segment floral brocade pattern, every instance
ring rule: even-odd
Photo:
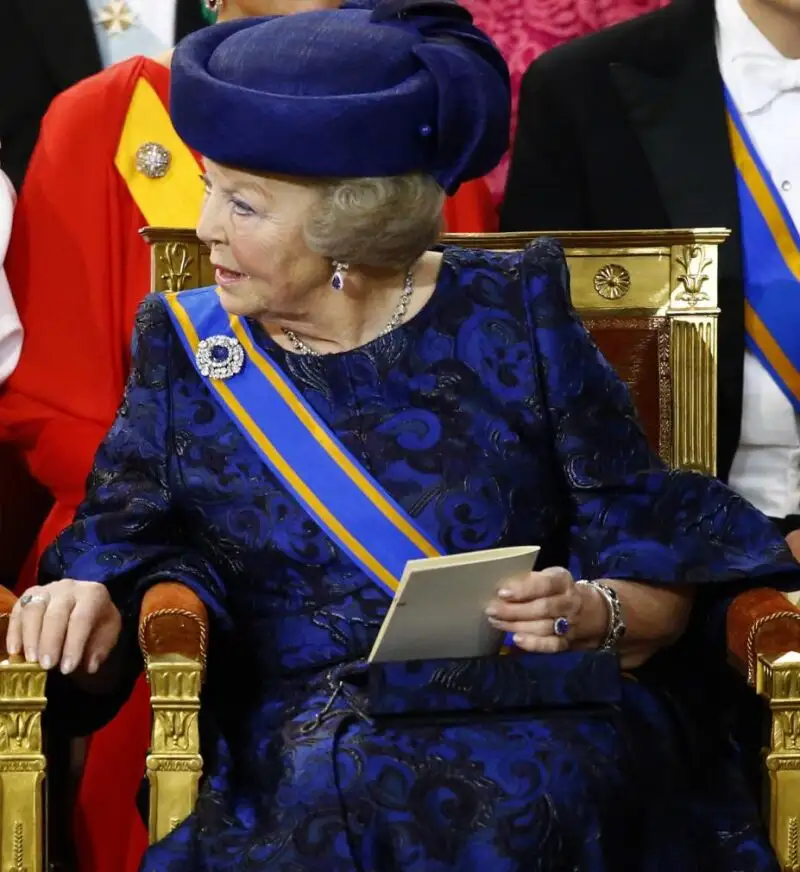
[[[150,297],[140,310],[133,354],[134,368],[120,414],[98,455],[86,503],[44,559],[44,576],[101,580],[133,623],[143,589],[160,579],[177,579],[198,591],[214,620],[204,709],[211,738],[203,748],[210,773],[194,815],[144,858],[146,872],[524,872],[675,872],[773,872],[777,869],[751,802],[721,739],[705,748],[693,701],[706,695],[699,675],[677,676],[680,648],[662,658],[661,668],[622,682],[621,701],[610,704],[446,719],[371,720],[343,694],[328,706],[337,670],[366,656],[388,607],[387,599],[322,532],[264,465],[201,381],[171,326],[162,298]],[[711,628],[729,596],[747,583],[798,585],[796,568],[779,536],[763,517],[721,485],[699,476],[667,471],[648,450],[624,388],[600,355],[569,304],[564,254],[554,243],[540,240],[523,255],[447,250],[434,296],[416,318],[353,353],[312,358],[284,352],[253,324],[255,337],[351,453],[446,551],[542,543],[542,565],[568,563],[576,575],[697,583],[706,595],[698,598],[698,627]],[[711,631],[686,635],[684,647],[724,669],[723,643]],[[699,693],[674,694],[693,682]]]

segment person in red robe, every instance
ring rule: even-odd
[[[167,111],[170,73],[167,58],[160,62],[136,56],[78,84],[56,98],[45,117],[18,204],[6,267],[27,340],[17,368],[0,395],[0,438],[19,451],[32,477],[50,492],[55,501],[19,580],[18,591],[35,583],[39,555],[70,521],[81,499],[96,449],[113,421],[127,378],[134,313],[151,286],[149,248],[138,233],[144,225],[194,228],[203,196],[199,159],[177,138]],[[75,839],[80,872],[122,872],[136,869],[147,842],[146,828],[135,807],[149,741],[149,697],[144,680],[115,720],[91,737],[75,807]],[[485,183],[466,184],[446,206],[447,229],[456,232],[494,230],[495,208]],[[280,14],[339,4],[336,0],[228,0],[220,6],[220,21],[251,15]]]

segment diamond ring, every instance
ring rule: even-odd
[[[24,594],[19,601],[21,607],[25,607],[31,604],[38,603],[48,604],[50,600],[50,594]]]
[[[568,619],[562,616],[555,619],[553,625],[553,631],[556,636],[563,637],[570,631],[570,623]]]

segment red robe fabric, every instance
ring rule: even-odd
[[[453,233],[494,232],[498,229],[498,214],[493,198],[485,181],[481,179],[461,186],[455,195],[446,201],[444,211],[445,231]]]
[[[47,113],[18,204],[6,267],[27,337],[19,366],[0,396],[0,439],[7,440],[21,453],[32,476],[53,494],[55,501],[18,585],[21,590],[34,583],[38,556],[70,521],[81,498],[96,450],[112,422],[122,396],[129,365],[129,346],[136,309],[150,286],[149,249],[138,233],[146,222],[115,165],[115,156],[136,83],[143,76],[167,106],[170,73],[162,65],[140,57],[116,65],[60,94]],[[92,737],[74,815],[80,872],[135,872],[146,845],[146,830],[135,808],[135,798],[143,776],[150,724],[148,692],[141,680],[134,694],[114,721]],[[462,232],[495,229],[496,211],[484,182],[466,184],[446,206],[447,229]]]
[[[146,223],[113,162],[135,84],[144,76],[166,104],[170,72],[155,62],[138,58],[115,66],[60,95],[47,113],[19,200],[7,265],[27,339],[19,365],[0,398],[0,434],[20,451],[32,476],[53,494],[55,501],[18,585],[23,589],[33,583],[39,554],[70,521],[81,498],[95,452],[111,424],[122,395],[129,365],[129,346],[135,312],[150,283],[149,250],[137,231]],[[148,694],[143,680],[114,723],[92,737],[75,811],[76,838],[81,872],[122,872],[130,852],[141,855],[147,843],[146,829],[134,811],[134,798],[142,777],[149,738]]]

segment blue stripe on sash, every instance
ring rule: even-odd
[[[322,529],[391,597],[395,592],[408,560],[441,555],[440,549],[430,542],[409,516],[351,456],[274,362],[256,346],[245,320],[226,314],[213,287],[173,294],[163,294],[171,317],[185,348],[194,362],[200,338],[224,335],[236,338],[245,349],[245,365],[238,374],[224,381],[203,377],[253,448]]]
[[[731,96],[727,94],[729,130],[732,151],[737,170],[737,180],[741,217],[745,280],[745,315],[746,343],[749,350],[756,355],[794,406],[796,412],[800,412],[800,237],[780,195],[745,129]]]

